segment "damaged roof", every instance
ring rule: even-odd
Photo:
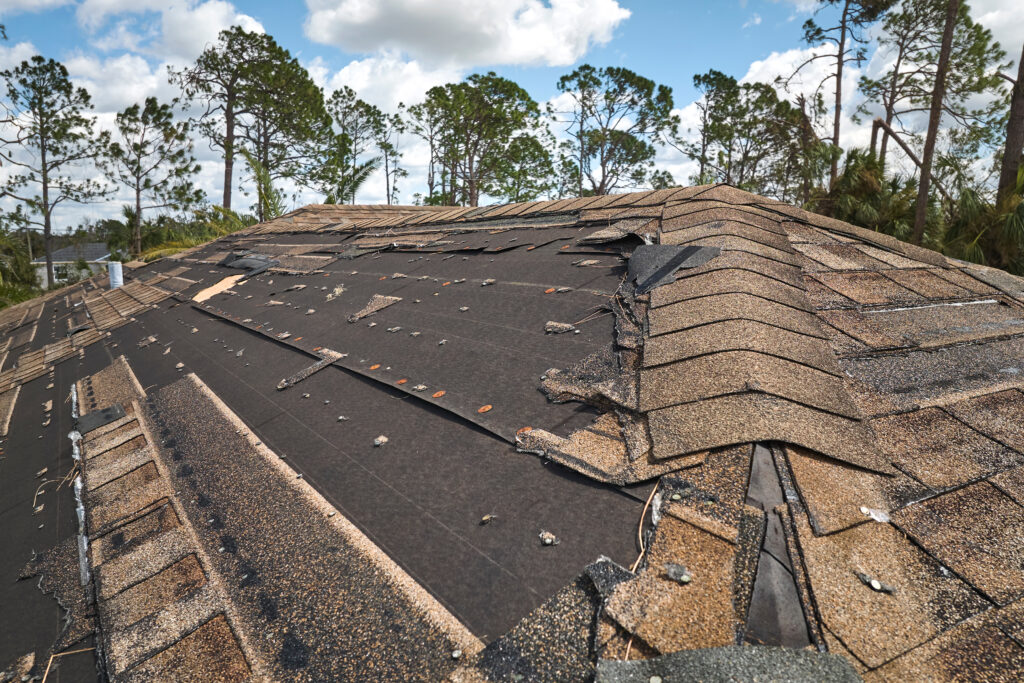
[[[6,433],[3,493],[24,554],[8,562],[26,576],[37,575],[72,613],[57,642],[35,647],[38,662],[91,636],[98,664],[114,681],[183,678],[200,671],[212,679],[491,680],[849,679],[1010,680],[1024,674],[1024,280],[722,185],[475,208],[313,206],[127,272],[125,287],[110,291],[102,276],[0,312],[0,432]],[[61,533],[44,545],[30,505],[40,443],[82,501],[80,525],[66,486],[39,494]],[[0,665],[27,654],[29,635],[13,637]],[[30,604],[23,581],[3,604]]]

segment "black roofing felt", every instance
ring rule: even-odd
[[[22,570],[35,553],[44,551],[76,533],[77,523],[73,494],[69,485],[57,489],[57,481],[44,486],[37,499],[45,507],[33,515],[32,502],[35,491],[43,480],[60,480],[72,467],[71,443],[67,435],[74,427],[68,397],[71,385],[82,376],[98,371],[110,363],[110,355],[101,343],[88,348],[83,359],[75,357],[55,367],[53,380],[48,374],[22,385],[10,425],[18,425],[0,443],[0,534],[0,633],[0,671],[22,655],[35,651],[40,676],[51,648],[65,625],[63,610],[53,599],[39,590],[37,578],[18,580]],[[55,663],[62,680],[95,680],[96,667],[93,651],[60,658]],[[39,333],[48,343],[60,339],[62,334],[52,336],[51,322],[45,319],[53,314],[45,312]],[[49,424],[43,428],[44,415],[42,404],[48,400],[54,401]],[[92,643],[86,640],[78,648],[89,648]],[[42,476],[36,476],[44,467],[47,471]]]
[[[76,424],[78,431],[84,435],[93,430],[115,421],[125,416],[124,408],[119,404],[114,405],[96,410],[85,414],[79,417]]]
[[[53,262],[74,262],[83,258],[86,262],[93,262],[101,260],[110,255],[111,251],[109,247],[104,243],[84,243],[64,247],[53,252],[51,258]],[[34,259],[33,263],[41,264],[46,262],[45,255]]]
[[[501,634],[577,575],[580,568],[604,554],[625,565],[635,557],[635,527],[642,507],[635,495],[597,484],[581,476],[514,451],[509,444],[451,414],[402,392],[331,366],[282,392],[275,389],[278,381],[310,365],[310,356],[185,306],[165,307],[140,315],[137,324],[126,328],[135,339],[153,333],[161,343],[138,349],[132,341],[121,345],[144,386],[162,386],[182,376],[173,367],[179,360],[196,373],[277,452],[329,500],[480,637],[487,641]],[[537,536],[543,529],[553,532],[562,540],[557,547],[544,547]],[[381,434],[389,437],[387,445],[376,449],[372,441]],[[481,525],[482,516],[496,514],[493,522]],[[163,356],[163,344],[171,342],[171,352]],[[350,325],[339,315],[338,325]]]

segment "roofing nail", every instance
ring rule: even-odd
[[[421,332],[417,331],[413,331],[415,332],[411,332],[410,335],[412,337],[417,337],[421,335]]]
[[[394,326],[396,327],[387,328],[388,333],[397,333],[395,332],[402,330],[401,326]]]
[[[303,393],[302,396],[303,399],[307,399],[310,398],[310,394],[308,393]]]
[[[326,405],[330,404],[330,400],[329,399],[325,399],[323,402],[324,405]]]
[[[493,519],[497,518],[497,515],[493,513],[490,513],[483,516],[480,521],[480,525],[486,525],[490,523]]]
[[[348,421],[350,419],[349,418],[343,415],[339,415],[337,419],[338,422]]]
[[[689,584],[692,580],[692,574],[683,565],[672,563],[668,563],[664,566],[667,577],[672,580],[684,585]]]
[[[467,306],[462,306],[464,307],[460,307],[459,310],[461,312],[465,312],[469,310],[469,307]]]
[[[453,651],[452,651],[451,655],[452,659],[459,660],[462,656],[462,651],[457,649]]]
[[[418,384],[413,387],[414,392],[415,391],[423,391],[427,389],[427,385],[422,384]]]
[[[546,531],[542,530],[539,535],[542,545],[549,546],[558,545],[560,541],[553,533]]]
[[[447,339],[443,339],[438,342],[438,345],[442,345],[446,344],[448,340]]]
[[[855,574],[861,582],[876,592],[883,592],[887,594],[891,594],[895,592],[895,589],[891,586],[869,576],[861,572],[855,572]]]
[[[373,445],[376,447],[380,447],[388,442],[388,438],[384,435],[380,435],[374,439]]]

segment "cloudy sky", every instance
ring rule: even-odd
[[[268,32],[302,61],[327,92],[346,84],[366,99],[386,109],[419,101],[428,87],[459,79],[474,71],[493,70],[522,84],[538,102],[555,97],[557,78],[582,63],[623,66],[673,88],[676,105],[685,122],[693,107],[692,76],[714,68],[747,80],[770,80],[804,59],[808,53],[801,41],[801,23],[816,10],[814,0],[517,0],[305,0],[235,0],[0,0],[0,22],[6,25],[8,40],[0,45],[0,68],[7,68],[36,53],[65,62],[75,82],[91,91],[101,123],[111,122],[115,112],[150,95],[168,101],[177,94],[167,81],[167,68],[189,64],[223,29],[232,25]],[[974,17],[989,28],[1012,56],[1019,55],[1024,37],[1024,3],[1019,0],[973,0]],[[203,141],[195,148],[203,167],[199,182],[212,198],[220,196],[221,163]],[[411,176],[402,182],[402,200],[411,201],[412,193],[422,190],[423,149],[408,138],[405,158]],[[123,196],[101,205],[65,208],[57,219],[59,226],[75,225],[84,218],[118,214]],[[685,182],[691,170],[683,160],[666,151],[658,161],[673,172],[677,182]],[[358,201],[370,203],[383,200],[384,180],[371,179]],[[866,138],[866,129],[849,124],[844,143],[857,144]],[[298,204],[318,200],[311,194],[296,198]],[[880,69],[881,56],[862,68]],[[856,82],[857,72],[850,72],[850,86]],[[250,200],[239,196],[240,209]]]

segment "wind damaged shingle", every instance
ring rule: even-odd
[[[392,305],[401,301],[401,297],[390,296],[375,294],[364,308],[348,317],[348,322],[354,322],[371,315]]]

